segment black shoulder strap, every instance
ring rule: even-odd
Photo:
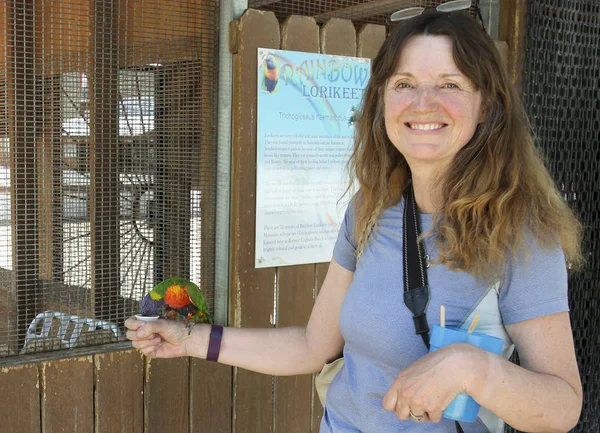
[[[412,313],[416,333],[421,336],[427,348],[429,348],[429,329],[426,317],[426,311],[430,298],[430,291],[427,281],[426,264],[426,260],[423,242],[419,239],[420,229],[413,188],[411,183],[406,188],[404,192],[403,233],[404,295],[404,303]]]
[[[405,189],[404,193],[403,232],[404,298],[405,304],[412,313],[416,333],[421,336],[427,348],[429,349],[429,329],[426,317],[426,311],[430,298],[430,291],[427,278],[427,258],[422,240],[419,240],[420,229],[412,181]],[[459,423],[455,420],[456,433],[465,433]]]

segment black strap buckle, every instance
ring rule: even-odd
[[[430,298],[430,291],[428,286],[420,287],[408,290],[404,292],[404,303],[413,315],[413,320],[416,334],[420,335],[424,342],[427,348],[429,348],[429,328],[426,316],[426,311]]]

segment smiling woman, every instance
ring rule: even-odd
[[[507,76],[493,41],[467,13],[427,11],[404,21],[393,30],[372,63],[372,73],[356,123],[355,147],[348,166],[359,190],[350,202],[340,229],[331,262],[306,326],[247,329],[229,327],[219,331],[217,340],[207,325],[197,325],[189,335],[183,326],[169,326],[164,320],[146,324],[132,318],[127,320],[128,336],[138,350],[150,357],[193,356],[210,360],[211,347],[220,347],[218,362],[266,374],[291,375],[317,372],[343,352],[343,363],[327,389],[320,433],[395,432],[428,433],[502,433],[505,422],[522,431],[568,431],[576,424],[581,408],[582,391],[574,351],[568,311],[566,258],[574,270],[580,259],[579,224],[556,189],[535,147],[522,105]],[[428,353],[428,325],[438,324],[440,307],[445,306],[444,325],[465,330],[479,316],[478,332],[503,339],[500,355],[459,341]],[[451,402],[463,392],[482,405],[478,420],[444,416]],[[516,346],[522,366],[507,361]],[[420,274],[419,286],[414,285],[413,272]],[[411,258],[410,245],[419,251]],[[421,300],[424,308],[414,308]]]
[[[416,191],[430,186],[420,184],[424,178],[434,179],[433,173],[442,173],[457,153],[472,137],[481,118],[481,94],[470,80],[457,68],[452,56],[452,42],[450,38],[442,36],[419,36],[411,39],[406,45],[401,56],[396,73],[388,79],[384,91],[385,125],[389,139],[407,161],[413,172],[413,184]],[[434,211],[433,197],[423,196],[428,202],[420,202],[421,210],[430,213]]]

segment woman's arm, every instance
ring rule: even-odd
[[[343,341],[339,328],[339,314],[342,302],[354,275],[332,259],[325,279],[315,303],[307,326],[257,329],[243,328],[224,328],[218,362],[266,374],[279,375],[290,375],[310,373],[319,371],[325,362],[337,356],[342,351]],[[210,330],[209,325],[195,325],[189,337],[184,324],[163,320],[155,322],[141,322],[131,318],[126,321],[127,337],[133,341],[133,346],[146,355],[152,357],[194,356],[202,359],[206,357]]]
[[[498,356],[481,352],[471,364],[475,372],[465,391],[483,406],[489,409],[516,429],[529,432],[567,432],[577,424],[582,406],[582,388],[575,353],[569,316],[566,312],[549,315],[505,326],[518,351],[521,367],[507,361]]]

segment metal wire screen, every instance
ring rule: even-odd
[[[527,110],[540,143],[550,164],[554,178],[573,207],[578,213],[584,225],[584,249],[587,261],[586,270],[570,278],[570,306],[578,360],[584,389],[584,407],[580,422],[574,432],[596,432],[600,430],[600,210],[600,3],[596,0],[546,0],[528,2],[527,48],[524,72],[524,96]]]
[[[188,278],[200,285],[210,306],[213,302],[216,168],[216,97],[218,33],[218,2],[209,0],[62,0],[12,0],[0,3],[0,167],[0,357],[124,340],[123,319],[138,311],[139,301],[156,283],[172,276]]]
[[[437,6],[446,0],[434,0],[331,0],[284,0],[280,1],[266,0],[248,0],[248,8],[273,11],[281,23],[288,15],[306,15],[313,16],[318,23],[322,23],[332,17],[352,20],[357,27],[367,23],[382,24],[389,24],[388,19],[393,12],[408,7],[419,6],[428,8]]]

